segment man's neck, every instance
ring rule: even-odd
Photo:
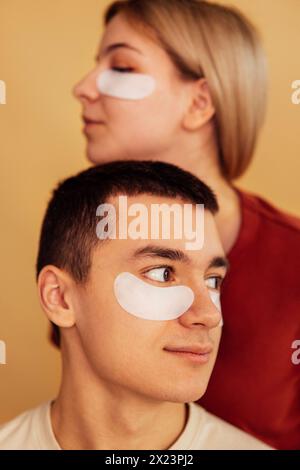
[[[169,448],[181,435],[186,425],[187,417],[187,408],[183,403],[160,402],[148,399],[116,386],[107,387],[104,383],[94,378],[88,381],[85,375],[83,383],[77,372],[74,377],[73,373],[65,374],[59,394],[51,409],[51,418],[54,434],[61,448],[66,450],[71,449],[83,450],[87,449],[96,450],[145,450],[149,449],[164,450]]]

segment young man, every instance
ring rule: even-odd
[[[157,450],[220,449],[267,449],[265,445],[192,403],[204,394],[215,362],[221,331],[222,320],[219,303],[220,286],[227,269],[227,261],[215,226],[214,215],[219,207],[211,190],[194,176],[172,165],[156,162],[138,162],[128,161],[111,163],[92,168],[66,180],[58,186],[49,204],[43,224],[37,263],[38,290],[42,307],[60,339],[63,367],[61,386],[56,399],[27,412],[0,428],[0,449],[153,449]],[[174,222],[166,237],[164,217],[172,213]],[[161,218],[154,217],[159,206]]]

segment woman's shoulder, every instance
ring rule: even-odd
[[[251,258],[255,255],[256,262],[260,255],[264,261],[266,256],[270,256],[274,259],[295,258],[294,253],[300,250],[300,218],[290,214],[277,207],[266,199],[250,192],[234,187],[240,199],[241,215],[241,224],[239,233],[236,242],[228,254],[231,264],[235,261],[240,259],[240,255],[242,254]],[[280,253],[281,257],[276,256]]]
[[[238,193],[240,197],[242,209],[245,221],[247,220],[245,213],[247,212],[256,218],[261,219],[263,228],[273,231],[285,232],[296,239],[300,240],[300,218],[281,209],[266,199],[250,192],[238,189]]]

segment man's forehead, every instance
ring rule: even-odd
[[[167,264],[170,263],[184,266],[189,269],[201,270],[202,271],[206,269],[211,265],[213,267],[224,267],[226,270],[229,265],[228,261],[221,246],[210,249],[204,248],[200,250],[186,250],[185,245],[182,240],[129,240],[131,239],[121,240],[118,239],[114,240],[107,240],[104,244],[100,244],[96,250],[95,256],[103,263],[103,259],[109,259],[109,264],[113,265],[115,262],[129,267],[134,264],[139,265],[143,263],[153,261]]]
[[[206,211],[203,205],[194,203],[183,199],[179,197],[171,198],[172,197],[144,194],[140,194],[135,196],[119,195],[108,199],[107,203],[112,209],[112,214],[116,214],[116,225],[121,224],[128,229],[132,223],[133,218],[138,219],[140,223],[148,224],[149,232],[153,233],[158,225],[162,227],[169,224],[173,233],[182,231],[183,235],[189,229],[188,224],[190,224],[190,230],[192,230],[192,224],[199,220],[198,229],[204,229],[204,223],[208,224],[207,228],[211,231],[214,224],[214,216],[208,211]],[[158,234],[157,239],[163,239]],[[203,210],[202,216],[200,217],[201,210]]]
[[[135,249],[137,245],[141,246],[147,239],[153,246],[157,245],[174,250],[178,250],[189,255],[190,263],[211,256],[224,256],[223,250],[213,215],[202,206],[191,203],[178,199],[145,194],[134,196],[117,195],[108,199],[103,211],[102,215],[106,214],[110,227],[109,231],[114,234],[112,242],[120,241],[119,248],[126,251]],[[192,237],[196,238],[202,242],[190,249],[186,249]],[[196,212],[201,209],[200,213]]]

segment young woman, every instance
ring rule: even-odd
[[[93,164],[122,159],[159,160],[175,164],[204,180],[216,193],[220,207],[217,223],[223,244],[232,266],[223,287],[222,302],[224,321],[223,336],[217,364],[205,397],[201,402],[208,410],[247,431],[276,448],[295,449],[300,447],[299,369],[293,362],[293,344],[300,336],[300,290],[299,285],[300,263],[300,221],[281,212],[257,196],[238,190],[233,181],[245,172],[251,161],[264,116],[266,96],[266,74],[265,59],[257,32],[248,20],[235,9],[204,1],[190,0],[127,0],[111,4],[105,15],[105,31],[97,56],[96,66],[75,88],[75,94],[82,104],[88,158]]]

